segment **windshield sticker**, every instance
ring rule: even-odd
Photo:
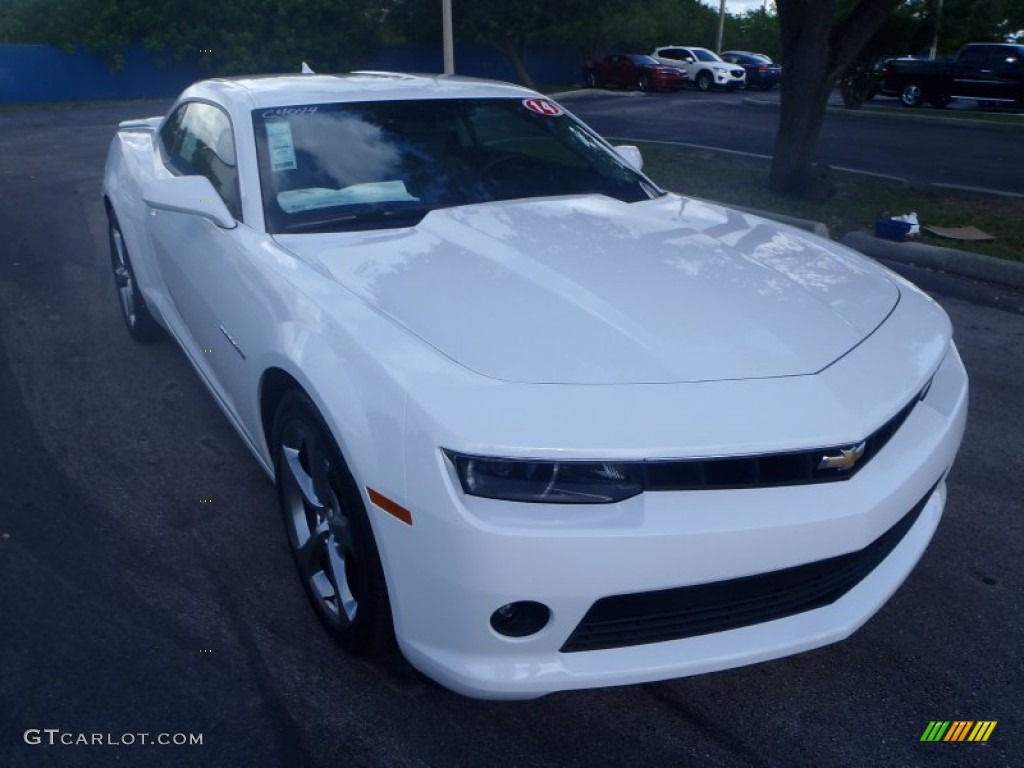
[[[564,113],[561,107],[554,103],[546,99],[541,98],[523,99],[523,105],[532,112],[542,115],[552,117],[560,116]]]
[[[318,112],[318,106],[304,106],[300,107],[283,107],[265,110],[260,114],[263,119],[274,117],[283,117],[307,114],[312,114]]]
[[[272,171],[293,170],[297,168],[294,146],[290,126],[286,121],[279,121],[275,120],[265,124]]]

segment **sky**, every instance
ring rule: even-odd
[[[749,10],[762,7],[764,6],[763,0],[727,0],[726,9],[728,13],[735,14],[741,14]],[[705,4],[718,9],[720,5],[719,0],[702,0]]]

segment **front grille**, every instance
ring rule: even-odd
[[[801,485],[849,479],[879,453],[908,417],[916,405],[928,393],[928,385],[915,398],[884,424],[864,440],[864,451],[858,462],[850,469],[819,468],[824,456],[834,454],[851,446],[832,446],[800,451],[740,457],[670,460],[648,460],[641,463],[644,491],[714,490]]]
[[[595,602],[560,650],[565,653],[608,649],[681,639],[730,630],[783,618],[832,604],[860,582],[890,554],[914,524],[937,486],[937,481],[912,509],[887,531],[861,550],[832,558],[759,575],[700,585],[606,597]]]

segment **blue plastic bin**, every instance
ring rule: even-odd
[[[907,240],[912,225],[908,222],[898,221],[891,219],[882,219],[875,222],[875,226],[874,233],[875,237],[898,242],[902,242]]]

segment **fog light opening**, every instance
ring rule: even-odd
[[[547,606],[535,601],[518,601],[501,606],[491,615],[490,622],[492,628],[498,633],[507,637],[520,638],[535,634],[545,627],[550,619],[551,611]]]

